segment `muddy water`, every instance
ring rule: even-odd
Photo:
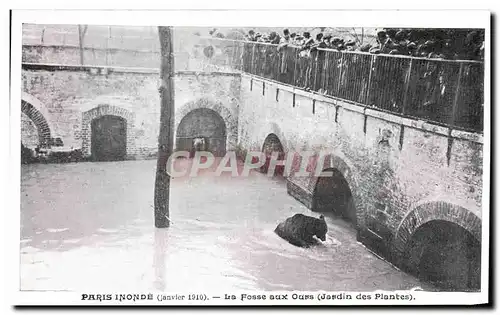
[[[167,229],[155,229],[153,222],[153,193],[156,163],[152,161],[132,161],[49,165],[23,165],[21,171],[21,290],[130,290],[134,292],[145,290],[180,291],[249,290],[295,290],[362,291],[408,289],[419,286],[426,287],[413,277],[398,270],[372,254],[357,242],[354,229],[342,220],[326,217],[329,229],[326,242],[312,249],[296,248],[272,233],[277,223],[296,213],[315,215],[286,193],[286,183],[279,179],[271,179],[259,173],[251,173],[249,177],[216,176],[208,171],[197,177],[173,178],[171,186],[170,216],[173,224]]]

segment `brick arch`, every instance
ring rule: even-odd
[[[357,227],[364,226],[364,205],[361,198],[358,183],[352,170],[353,168],[342,158],[337,155],[323,152],[321,153],[324,157],[322,170],[329,169],[335,169],[339,171],[342,175],[346,181],[348,185],[351,192],[352,197],[352,201],[356,210],[356,221]],[[318,181],[319,177],[314,175],[315,169],[313,169],[312,174],[309,180],[309,189],[314,193],[316,185]]]
[[[39,142],[39,145],[43,147],[50,146],[51,141],[52,137],[52,129],[49,122],[46,118],[47,114],[48,114],[43,105],[40,101],[33,97],[23,92],[21,100],[21,111],[29,117],[34,124],[37,129]]]
[[[107,105],[100,105],[82,113],[82,151],[83,155],[87,157],[91,155],[91,124],[94,119],[107,115],[122,117],[126,120],[127,128],[127,150],[127,156],[133,155],[134,145],[134,141],[133,132],[135,116],[132,112],[126,109],[117,106]]]
[[[397,251],[401,253],[405,252],[408,244],[416,230],[426,223],[436,220],[446,221],[457,224],[469,232],[481,244],[481,230],[482,224],[480,218],[470,211],[460,206],[451,203],[439,201],[435,201],[416,206],[403,219],[398,228],[394,241],[394,246]]]
[[[259,144],[260,146],[257,150],[261,150],[267,137],[271,134],[274,134],[279,140],[282,146],[285,153],[288,152],[288,145],[283,133],[280,128],[276,123],[272,122],[267,124],[265,128],[263,129],[262,130],[260,137],[261,140]]]
[[[176,137],[177,130],[181,121],[187,114],[196,109],[205,108],[210,109],[217,113],[223,120],[226,125],[226,133],[227,137],[226,144],[226,148],[230,150],[234,149],[237,141],[237,134],[238,130],[237,123],[237,118],[231,114],[230,110],[220,102],[213,101],[207,98],[200,98],[200,99],[189,102],[180,108],[175,114],[175,127],[174,131],[175,133],[174,137]]]
[[[283,147],[282,141],[278,135],[274,133],[269,133],[265,138],[263,142],[262,141],[261,151],[264,151],[265,149],[266,144],[270,144],[265,142],[271,142],[271,144],[278,144],[285,153],[284,145]],[[272,141],[275,139],[277,141]]]

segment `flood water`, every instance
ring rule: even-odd
[[[327,216],[328,232],[326,242],[314,248],[306,249],[296,247],[279,238],[273,231],[279,222],[296,213],[318,216],[286,193],[286,182],[281,179],[272,179],[253,171],[249,177],[216,176],[208,171],[197,177],[174,178],[171,183],[170,216],[173,224],[167,229],[154,229],[153,198],[156,160],[118,162],[26,165],[21,166],[21,290],[130,291],[134,292],[159,290],[173,292],[241,290],[367,291],[382,290],[404,290],[420,286],[425,289],[430,288],[409,275],[396,269],[370,252],[357,242],[355,231],[347,222]]]

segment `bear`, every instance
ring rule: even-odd
[[[293,245],[306,248],[318,244],[318,241],[313,238],[314,235],[322,241],[326,241],[326,235],[328,228],[324,216],[320,215],[319,219],[314,217],[308,216],[301,214],[296,214],[292,217],[288,217],[284,222],[279,223],[274,232],[279,236]]]

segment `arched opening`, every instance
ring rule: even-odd
[[[333,176],[326,176],[318,177],[314,190],[313,197],[312,210],[317,212],[332,213],[355,225],[356,225],[356,211],[351,190],[347,181],[340,171],[334,168],[328,168],[323,170],[323,172],[331,172]]]
[[[431,283],[444,290],[455,291],[468,291],[480,289],[481,245],[479,241],[469,232],[457,224],[442,220],[433,220],[422,225],[415,231],[411,237],[406,254],[406,266],[410,272],[414,274],[422,280]]]
[[[46,119],[40,111],[31,104],[23,100],[21,102],[21,138],[24,145],[28,147],[37,146],[42,147],[46,147],[50,146],[51,138],[51,131],[48,123]]]
[[[93,119],[91,123],[91,155],[93,160],[98,161],[113,161],[124,160],[126,156],[127,128],[127,124],[126,119],[118,116],[110,115],[103,115],[103,116]]]
[[[21,141],[24,146],[28,148],[33,149],[40,145],[40,141],[39,134],[37,127],[33,121],[24,113],[22,111],[21,116]]]
[[[194,151],[194,142],[200,139],[204,139],[204,150],[210,152],[217,157],[221,157],[225,155],[226,151],[226,124],[220,115],[214,110],[206,108],[199,108],[191,111],[185,116],[181,120],[177,128],[176,143],[176,149],[179,151]]]
[[[278,152],[277,160],[280,161],[285,159],[285,152],[280,140],[279,140],[278,136],[272,133],[265,138],[262,148],[262,152],[266,155],[266,160],[264,164],[260,167],[260,171],[267,174],[268,170],[269,170],[270,162],[273,152]],[[284,165],[276,165],[274,172],[274,176],[281,177],[284,175],[284,169],[285,169]]]

